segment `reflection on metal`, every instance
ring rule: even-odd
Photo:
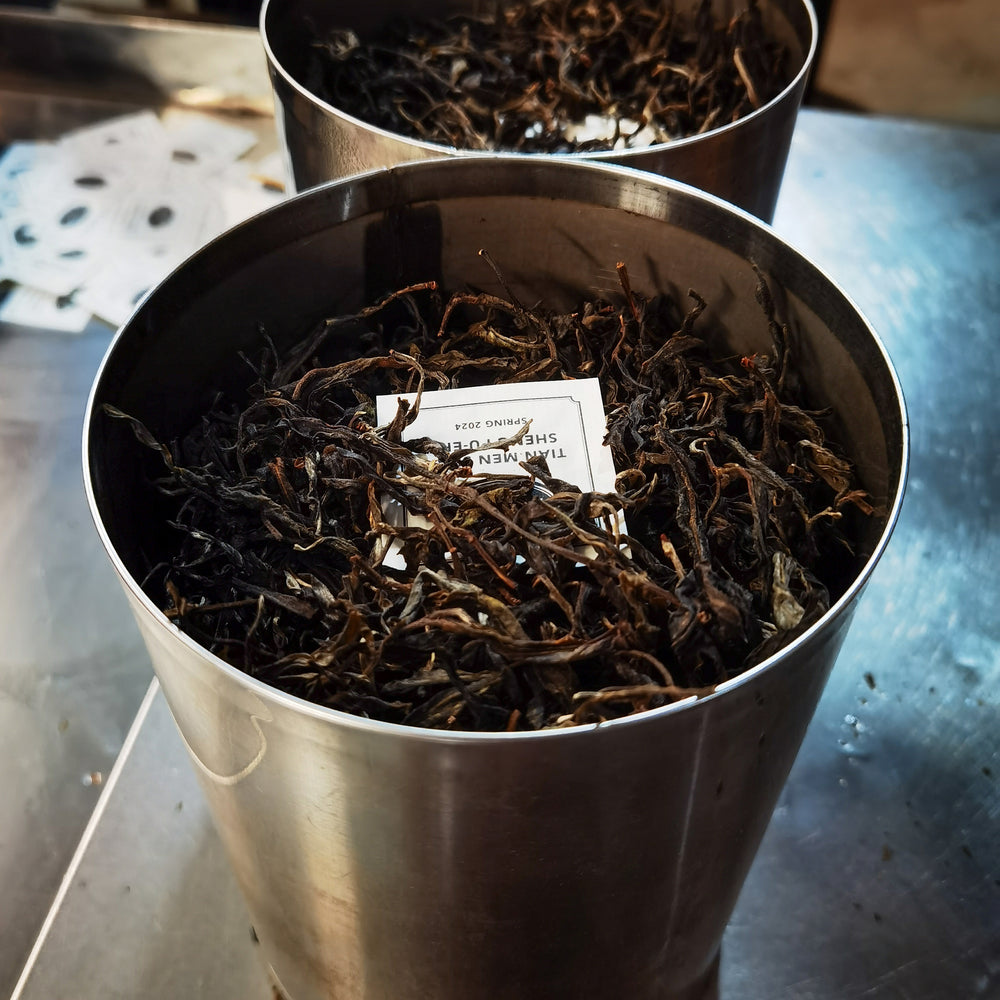
[[[15,985],[11,1000],[16,1000],[38,957],[48,938],[50,931],[70,893],[81,866],[85,864],[92,840],[114,795],[114,790],[122,773],[151,708],[159,692],[159,686],[155,678],[149,684],[102,794],[85,827],[60,884],[57,892],[25,963],[21,976]]]
[[[256,28],[212,25],[135,16],[66,16],[7,8],[0,11],[0,91],[28,94],[35,98],[107,101],[102,117],[113,113],[116,106],[160,106],[168,103],[270,114],[273,106],[264,55]],[[22,134],[12,134],[10,121],[0,121],[0,142],[15,138],[53,138],[45,120],[25,121]]]

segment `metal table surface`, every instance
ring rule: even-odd
[[[911,412],[912,462],[907,500],[892,543],[871,581],[723,940],[722,1000],[799,1000],[1000,998],[1000,544],[1000,462],[995,436],[1000,417],[996,351],[1000,335],[1000,134],[806,109],[797,124],[774,227],[843,285],[878,329],[898,369]],[[272,995],[253,943],[249,919],[204,806],[191,765],[155,683],[149,688],[13,995],[20,1000],[209,997],[225,1000],[264,1000]],[[89,558],[73,562],[74,575],[49,582],[112,620],[114,634],[131,636],[126,611],[77,512],[64,545],[83,545]],[[98,344],[84,341],[73,362],[81,385],[97,362]],[[31,356],[42,375],[70,364],[61,341],[46,360]],[[0,336],[0,367],[18,357],[18,334]],[[61,465],[77,462],[75,446],[62,442]],[[119,654],[144,661],[136,638]],[[68,411],[56,435],[78,426]],[[1,414],[4,444],[12,432]]]
[[[0,324],[0,754],[0,998],[10,994],[137,711],[152,675],[149,661],[86,509],[80,463],[80,442],[86,397],[113,330],[94,320],[80,336]],[[15,140],[53,140],[69,130],[144,108],[190,104],[193,86],[224,107],[267,107],[271,102],[264,55],[256,31],[119,16],[74,18],[0,7],[0,149]],[[276,144],[272,119],[240,116],[238,124],[259,128],[264,143]]]

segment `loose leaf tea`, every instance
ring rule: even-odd
[[[433,282],[407,287],[356,313],[326,320],[282,358],[269,345],[253,363],[247,399],[218,401],[184,440],[167,447],[134,418],[106,405],[106,413],[129,422],[140,441],[160,453],[166,471],[156,486],[175,501],[176,550],[144,583],[177,624],[207,648],[270,685],[326,706],[371,718],[427,727],[470,730],[543,729],[605,720],[705,693],[759,661],[817,620],[860,568],[843,525],[873,511],[848,462],[827,443],[824,415],[807,409],[796,374],[793,333],[778,319],[769,286],[758,272],[757,299],[774,347],[768,355],[713,357],[703,300],[692,290],[687,312],[667,294],[646,298],[631,289],[624,264],[618,264],[622,302],[584,301],[570,314],[525,307],[508,289],[506,298],[471,290],[443,298]],[[517,474],[474,474],[473,450],[407,434],[424,393],[439,388],[586,377],[599,378],[617,476],[615,493],[596,494],[555,479],[538,455],[518,463]],[[394,419],[376,428],[374,397],[384,393],[418,392],[414,407],[400,399]],[[482,448],[512,448],[525,440],[528,425]],[[397,539],[405,569],[382,563],[390,540]],[[385,516],[388,503],[414,516],[414,524]],[[623,511],[629,534],[617,533]]]
[[[643,147],[702,132],[737,120],[776,96],[789,81],[790,52],[766,32],[757,0],[753,0],[729,21],[715,21],[710,0],[689,10],[656,0],[517,0],[482,18],[458,13],[444,20],[396,18],[369,39],[361,40],[351,29],[336,30],[316,42],[306,64],[304,84],[325,102],[367,123],[410,137],[460,148],[556,153]]]

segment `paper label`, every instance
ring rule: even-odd
[[[476,448],[511,437],[529,420],[530,426],[520,443],[506,450],[488,449],[477,451],[470,457],[474,474],[524,474],[518,463],[534,456],[544,456],[552,476],[579,487],[581,491],[614,492],[616,475],[610,449],[603,444],[607,423],[598,379],[516,383],[424,392],[418,415],[404,433],[404,438],[427,437],[441,442],[449,451]],[[399,397],[414,403],[416,393],[377,396],[376,407],[378,424],[387,424],[395,416]]]
[[[610,450],[604,443],[607,423],[598,379],[515,383],[424,392],[416,419],[404,430],[404,439],[429,438],[440,442],[450,451],[477,449],[469,457],[473,475],[525,474],[519,463],[533,457],[544,456],[552,476],[576,486],[583,492],[614,492],[616,473]],[[377,396],[376,414],[379,425],[388,424],[396,415],[400,397],[414,404],[416,393]],[[394,541],[385,553],[383,564],[397,568],[405,568],[398,543]],[[512,437],[529,421],[530,425],[519,443],[506,449],[483,447]],[[423,518],[410,516],[409,525],[430,527]],[[396,523],[396,512],[386,510],[388,523]],[[627,529],[619,513],[618,530],[623,534]]]

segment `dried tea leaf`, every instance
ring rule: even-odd
[[[655,0],[609,0],[587,4],[574,0],[517,0],[492,6],[483,17],[457,13],[445,19],[396,17],[369,38],[361,39],[350,29],[336,30],[313,42],[302,83],[313,93],[341,111],[395,133],[459,148],[558,153],[642,147],[704,132],[739,119],[776,96],[789,81],[789,50],[766,32],[757,0],[751,0],[729,20],[714,20],[711,0],[703,0],[691,11]]]
[[[826,437],[827,418],[797,394],[792,328],[777,320],[773,296],[759,271],[757,295],[775,354],[738,359],[713,356],[703,300],[693,292],[687,311],[667,296],[643,297],[632,288],[621,263],[622,302],[584,301],[571,313],[558,314],[492,295],[461,291],[443,302],[432,282],[411,286],[354,314],[326,320],[281,358],[266,339],[245,399],[219,400],[182,441],[168,450],[142,423],[110,406],[104,409],[161,457],[165,473],[155,486],[176,505],[169,522],[176,548],[145,585],[174,621],[205,646],[268,684],[328,707],[390,722],[454,729],[519,730],[598,722],[707,692],[770,654],[816,621],[857,573],[850,524],[874,511],[850,465]],[[407,435],[420,400],[377,428],[372,400],[379,394],[503,381],[599,377],[607,416],[607,440],[618,470],[616,494],[586,493],[553,477],[540,455],[521,462],[515,474],[472,474],[471,451]],[[406,569],[383,565],[387,539],[397,541]],[[625,511],[630,534],[615,534],[618,511]],[[523,444],[524,428],[512,437],[483,447]],[[408,516],[387,521],[386,501]]]

